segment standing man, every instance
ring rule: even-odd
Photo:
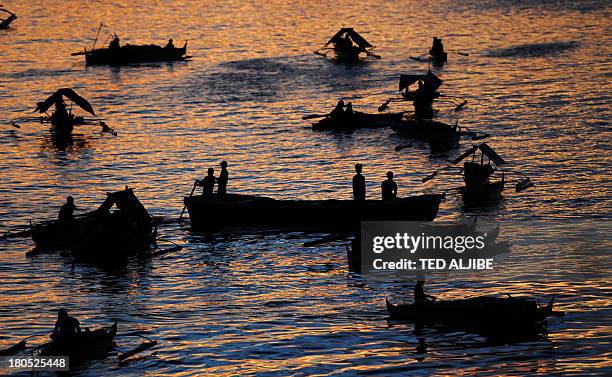
[[[353,187],[353,196],[354,200],[359,201],[366,201],[366,187],[365,178],[362,174],[362,164],[358,163],[354,165],[356,174],[354,176],[352,181]]]
[[[386,175],[388,180],[383,181],[381,185],[382,193],[382,201],[392,200],[396,198],[397,194],[397,184],[394,182],[393,177],[394,175],[392,171],[388,171]]]
[[[218,185],[217,188],[217,194],[220,196],[225,196],[227,193],[227,185],[229,177],[228,174],[227,165],[228,165],[226,161],[222,161],[220,164],[221,168],[221,171],[219,176],[217,180]]]

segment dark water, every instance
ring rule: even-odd
[[[300,234],[217,235],[212,241],[175,224],[159,229],[167,238],[184,246],[183,251],[150,259],[135,259],[117,272],[74,264],[59,256],[24,257],[33,246],[30,240],[17,240],[0,244],[0,348],[33,334],[32,344],[41,343],[53,324],[55,308],[66,307],[88,327],[119,321],[118,346],[125,350],[140,340],[121,334],[142,333],[161,341],[154,356],[119,366],[113,357],[79,371],[79,375],[196,375],[463,374],[467,375],[604,374],[610,366],[610,241],[602,235],[595,251],[567,233],[571,225],[606,230],[610,214],[610,7],[606,1],[569,2],[449,1],[433,5],[416,2],[169,2],[28,2],[3,3],[20,16],[10,30],[0,32],[0,121],[31,114],[35,104],[59,87],[74,86],[119,133],[118,138],[99,133],[97,128],[79,128],[71,145],[55,146],[44,126],[30,123],[17,130],[5,124],[0,130],[0,226],[6,227],[54,217],[65,196],[71,193],[83,211],[100,203],[105,193],[129,184],[152,214],[177,217],[194,178],[223,159],[230,161],[230,190],[288,198],[348,198],[353,163],[364,162],[370,197],[378,197],[377,187],[388,169],[396,173],[401,195],[446,191],[460,183],[460,178],[448,174],[423,186],[420,178],[454,159],[461,150],[433,156],[425,144],[395,152],[393,147],[406,142],[387,130],[366,130],[340,135],[311,132],[301,115],[325,112],[340,98],[353,101],[355,109],[373,111],[396,91],[398,74],[423,72],[427,67],[408,58],[424,53],[434,34],[444,39],[450,63],[436,72],[444,81],[443,91],[468,98],[468,108],[461,113],[443,112],[443,117],[495,135],[488,141],[515,168],[528,174],[537,186],[518,195],[509,189],[499,207],[477,213],[481,222],[501,222],[505,235],[520,246],[503,259],[503,267],[488,275],[439,276],[430,284],[430,292],[447,298],[486,293],[530,294],[544,300],[556,293],[559,307],[568,312],[566,318],[550,320],[546,339],[494,347],[477,335],[426,330],[424,336],[414,336],[412,324],[388,324],[383,297],[404,301],[413,283],[394,278],[379,282],[347,273],[343,243],[309,249],[301,245],[314,237]],[[85,67],[81,58],[69,54],[91,45],[101,20],[128,42],[189,41],[190,62],[118,68]],[[383,59],[356,66],[335,65],[313,54],[340,26],[353,26],[373,44]],[[451,190],[438,216],[443,220],[469,217]],[[533,221],[550,224],[534,233]],[[521,246],[521,240],[536,233],[535,241]],[[104,28],[98,43],[105,42],[110,30]]]

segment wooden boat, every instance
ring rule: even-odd
[[[55,339],[41,348],[40,353],[41,356],[68,356],[71,365],[77,364],[84,361],[105,357],[114,346],[114,338],[117,332],[117,324],[116,321],[113,325],[92,331],[86,330],[70,338],[61,340]]]
[[[4,13],[8,14],[8,17],[4,19],[0,18],[0,29],[7,29],[14,20],[18,17],[13,13],[3,8],[0,8],[0,12],[4,12]]]
[[[505,298],[486,296],[456,300],[427,302],[422,304],[403,304],[395,305],[386,300],[386,307],[392,319],[415,321],[427,323],[455,324],[484,326],[488,325],[497,326],[512,326],[540,322],[553,315],[562,316],[563,312],[553,312],[554,297],[546,306],[540,306],[535,300],[509,297]]]
[[[189,58],[186,54],[187,46],[187,41],[184,46],[179,48],[175,47],[163,47],[156,45],[127,45],[117,48],[101,48],[74,53],[71,55],[85,55],[86,65],[123,65],[136,63],[157,62],[183,61]]]
[[[345,112],[338,116],[327,116],[316,123],[312,125],[313,130],[354,130],[360,128],[370,128],[389,127],[389,122],[400,121],[402,118],[404,113],[400,112],[396,113],[372,114],[354,111],[349,113]]]
[[[196,230],[214,230],[226,227],[269,227],[279,229],[307,231],[358,230],[362,221],[432,221],[436,217],[443,195],[436,194],[415,196],[388,201],[372,200],[361,201],[345,200],[277,200],[272,198],[238,194],[229,194],[223,197],[216,196],[210,198],[199,196],[185,197],[184,201],[190,216],[192,228]]]
[[[438,121],[430,119],[423,119],[414,117],[407,119],[403,119],[399,121],[394,121],[390,126],[395,132],[402,136],[415,139],[424,140],[430,143],[433,149],[438,150],[447,150],[458,146],[461,136],[461,129],[456,125],[451,125]]]
[[[37,224],[32,226],[32,238],[36,245],[35,251],[69,250],[72,256],[78,260],[96,263],[115,262],[119,259],[138,252],[146,250],[155,241],[156,233],[153,227],[151,217],[143,206],[133,193],[132,189],[127,188],[124,190],[107,194],[107,198],[98,209],[76,218],[73,222],[63,223],[56,220]],[[118,211],[110,212],[113,205],[117,205]]]
[[[498,166],[507,163],[494,150],[485,143],[473,146],[451,162],[455,165],[471,155],[473,160],[464,162],[463,171],[465,186],[459,189],[464,203],[468,207],[474,207],[490,205],[500,201],[505,184],[505,176],[503,172],[500,181],[491,181],[490,178],[496,170],[492,165]],[[476,162],[477,158],[476,153],[480,150],[480,161]],[[489,160],[485,163],[484,157]]]

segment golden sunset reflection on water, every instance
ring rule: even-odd
[[[175,224],[159,228],[162,236],[185,247],[182,251],[150,259],[136,259],[113,271],[71,263],[60,255],[24,256],[34,246],[29,238],[0,243],[0,350],[31,334],[33,344],[42,343],[52,328],[57,307],[65,307],[88,328],[119,321],[118,347],[128,349],[140,340],[124,334],[137,333],[159,340],[157,355],[120,366],[109,358],[78,371],[74,375],[355,375],[470,375],[585,374],[610,368],[609,228],[610,204],[610,4],[597,0],[578,2],[496,1],[390,2],[172,1],[56,2],[35,0],[2,2],[19,16],[9,30],[0,30],[0,229],[55,217],[66,195],[74,195],[80,212],[97,207],[109,192],[130,185],[151,214],[178,217],[194,180],[223,160],[229,161],[230,191],[284,198],[350,198],[354,163],[363,162],[369,198],[378,198],[386,170],[396,172],[400,196],[447,191],[438,219],[459,220],[477,215],[482,224],[501,223],[502,235],[518,246],[500,260],[500,268],[490,274],[436,275],[426,289],[443,300],[483,294],[531,295],[547,302],[553,294],[567,317],[550,319],[547,339],[494,347],[479,335],[450,333],[427,329],[418,337],[411,323],[388,323],[384,296],[395,302],[409,301],[413,283],[400,278],[378,281],[347,273],[345,244],[341,241],[309,249],[302,244],[318,237],[295,233],[221,234],[212,239]],[[515,176],[509,181],[501,205],[489,210],[464,211],[454,188],[461,184],[461,177],[447,173],[423,185],[420,179],[450,162],[473,143],[464,139],[459,149],[432,157],[428,145],[418,142],[396,153],[394,147],[409,142],[388,130],[364,130],[339,134],[313,132],[301,116],[329,112],[338,100],[352,101],[356,110],[374,112],[387,98],[398,97],[397,80],[401,73],[425,73],[427,65],[408,58],[425,53],[434,34],[444,39],[450,63],[434,71],[443,81],[441,93],[466,97],[469,106],[458,114],[441,102],[441,118],[493,135],[487,141],[513,168],[530,176],[536,186],[521,193],[514,193]],[[68,143],[53,142],[46,125],[31,123],[17,129],[5,123],[12,118],[34,115],[34,105],[60,87],[74,87],[118,133],[117,137],[100,133],[98,127],[80,127]],[[189,62],[121,67],[86,67],[82,57],[69,55],[92,45],[100,22],[105,23],[96,46],[108,45],[110,32],[116,32],[124,43],[188,44]],[[341,27],[353,27],[375,46],[382,58],[354,66],[334,64],[312,53]],[[391,111],[412,110],[401,103],[391,103]]]

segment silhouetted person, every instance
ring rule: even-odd
[[[341,116],[344,114],[344,110],[345,104],[343,100],[339,100],[335,108],[329,114],[331,118],[336,118]]]
[[[61,130],[64,129],[71,129],[72,125],[71,120],[72,122],[72,115],[68,112],[67,107],[64,101],[60,97],[54,102],[55,109],[50,118],[52,124]]]
[[[353,196],[354,200],[362,201],[366,200],[366,186],[365,177],[361,174],[363,168],[361,164],[357,163],[355,166],[355,170],[356,174],[354,175],[352,183],[353,185]]]
[[[60,309],[58,312],[58,318],[55,325],[51,338],[54,340],[61,340],[68,339],[80,333],[81,331],[79,322],[76,318],[69,316],[65,309]]]
[[[74,204],[74,199],[71,195],[66,198],[66,202],[65,204],[61,206],[58,217],[59,222],[66,224],[73,223],[74,219],[73,213],[76,208]]]
[[[443,45],[442,40],[436,37],[433,38],[432,46],[430,49],[430,54],[435,55],[439,55],[444,52],[444,48]]]
[[[212,197],[215,183],[214,170],[213,168],[209,168],[207,172],[207,176],[205,176],[202,180],[197,182],[197,185],[203,188],[202,196],[208,197]]]
[[[438,95],[430,83],[423,80],[418,80],[418,89],[414,93],[413,104],[415,111],[415,116],[422,118],[429,118],[433,117],[434,113],[432,106],[435,99]]]
[[[418,280],[414,288],[414,301],[416,305],[423,304],[429,302],[435,301],[436,297],[430,295],[426,295],[423,288],[425,281],[423,280]]]
[[[349,114],[349,115],[353,113],[352,104],[350,101],[346,106],[345,113],[345,114]]]
[[[351,39],[350,38],[346,33],[345,35],[339,38],[334,45],[334,49],[346,51],[351,49],[353,44]]]
[[[109,49],[119,49],[120,47],[120,41],[119,37],[115,34],[114,38],[113,39],[110,43],[109,45]]]
[[[227,185],[229,177],[228,174],[227,165],[228,165],[226,161],[222,161],[220,164],[221,167],[221,171],[219,176],[217,180],[218,185],[217,188],[217,194],[221,196],[225,196],[227,193]]]
[[[175,48],[174,44],[173,43],[173,39],[169,39],[169,40],[166,46],[164,47],[167,48]]]
[[[392,200],[396,198],[397,194],[397,185],[393,179],[393,172],[389,171],[386,175],[387,176],[387,180],[383,181],[381,185],[382,195],[382,200]]]

